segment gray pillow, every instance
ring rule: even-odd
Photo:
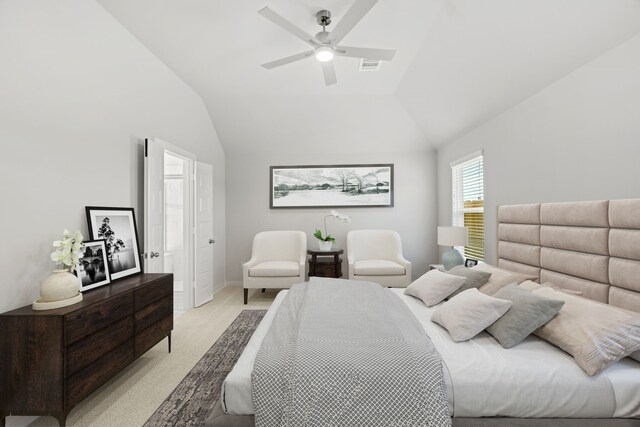
[[[445,273],[466,278],[464,284],[456,291],[447,298],[450,299],[458,294],[466,290],[473,288],[478,288],[483,285],[488,281],[492,274],[487,272],[474,270],[460,265],[453,268]]]
[[[564,301],[551,299],[539,296],[519,287],[515,284],[511,284],[497,291],[493,297],[513,302],[508,312],[489,327],[486,331],[496,338],[504,348],[510,348],[518,344],[537,329],[551,320],[560,310],[564,304]]]

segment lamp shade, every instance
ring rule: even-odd
[[[468,231],[466,227],[452,226],[448,227],[438,226],[438,245],[445,246],[463,246],[468,244]]]

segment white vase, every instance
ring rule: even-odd
[[[40,302],[52,302],[70,299],[78,295],[80,287],[80,279],[66,270],[54,270],[52,274],[42,283],[40,290]]]
[[[319,250],[322,251],[330,251],[332,248],[332,243],[333,242],[329,241],[318,240]]]

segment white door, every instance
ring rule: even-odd
[[[144,269],[145,273],[164,273],[164,267],[164,166],[164,146],[153,139],[145,139],[144,181],[144,250],[145,254]]]
[[[205,163],[195,162],[195,233],[196,237],[195,248],[195,276],[196,278],[194,303],[196,307],[201,305],[213,299],[213,244],[215,243],[213,233],[213,166]]]

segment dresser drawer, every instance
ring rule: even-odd
[[[135,327],[136,333],[139,333],[145,329],[173,312],[173,295],[171,294],[150,304],[135,312]]]
[[[136,311],[165,296],[169,295],[173,293],[173,275],[171,274],[159,280],[146,285],[140,288],[135,290],[135,309]]]
[[[70,376],[77,372],[83,368],[90,365],[98,359],[108,353],[128,340],[132,341],[134,332],[134,321],[132,316],[127,316],[119,321],[100,330],[71,345],[67,351],[67,368],[66,375]]]
[[[156,344],[169,334],[173,328],[173,312],[159,321],[158,321],[136,335],[135,340],[135,357],[137,358]]]
[[[103,356],[92,364],[86,367],[75,374],[68,378],[67,387],[67,405],[72,406],[81,400],[107,381],[133,361],[133,342],[130,340]]]
[[[128,315],[132,315],[133,311],[133,292],[128,292],[121,295],[113,297],[85,308],[76,311],[65,316],[65,343],[70,344],[85,336],[95,332],[112,323]]]

